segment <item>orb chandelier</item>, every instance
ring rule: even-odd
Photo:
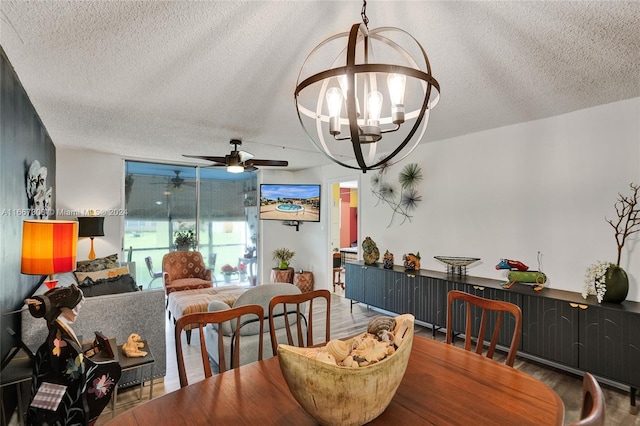
[[[361,12],[362,22],[354,24],[348,32],[340,33],[328,38],[315,47],[305,60],[298,77],[295,92],[296,107],[300,123],[313,144],[333,161],[345,167],[365,171],[378,169],[398,162],[405,158],[414,150],[426,131],[430,110],[439,102],[440,84],[433,78],[428,58],[424,50],[415,38],[405,31],[395,27],[385,27],[369,30],[365,0]],[[322,66],[328,64],[328,69],[316,72]]]

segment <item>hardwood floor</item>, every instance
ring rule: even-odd
[[[565,405],[565,425],[578,420],[582,401],[582,377],[545,366],[517,357],[514,367],[544,382],[558,393]],[[332,299],[331,338],[337,338],[350,336],[364,331],[370,318],[381,313],[360,304],[353,305],[353,313],[349,309],[350,301],[334,294]],[[640,426],[640,416],[629,414],[629,393],[603,384],[602,386],[606,403],[606,425]],[[174,347],[173,324],[167,321],[166,325],[167,347],[167,373],[165,379],[154,383],[154,398],[179,388]],[[198,336],[194,332],[191,345],[186,345],[186,364],[195,366],[189,370],[189,383],[200,380],[204,377],[201,367]],[[149,396],[149,385],[144,388],[142,401],[137,400],[137,388],[120,392],[118,396],[117,414],[146,401]],[[106,408],[96,425],[102,425],[111,419],[111,410]],[[416,325],[415,333],[431,338],[432,330]],[[444,334],[436,332],[436,340],[444,341]],[[314,321],[323,316],[314,316]]]

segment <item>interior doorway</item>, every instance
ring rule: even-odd
[[[330,231],[331,267],[331,271],[329,275],[332,279],[331,291],[340,296],[344,296],[344,287],[345,279],[344,264],[345,260],[354,260],[358,258],[359,225],[359,216],[358,212],[359,206],[358,179],[353,178],[335,181],[331,183],[330,216]],[[334,263],[333,255],[340,254],[340,263]]]

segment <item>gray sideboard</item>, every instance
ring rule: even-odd
[[[548,288],[535,292],[532,286],[517,283],[509,289],[504,289],[501,284],[506,281],[469,276],[454,275],[430,270],[406,271],[400,266],[385,270],[381,264],[367,265],[361,261],[345,263],[345,295],[352,303],[359,302],[393,313],[412,313],[417,321],[432,328],[434,333],[440,328],[446,327],[447,293],[451,290],[460,290],[490,299],[503,300],[519,305],[523,313],[523,327],[518,355],[577,374],[587,371],[595,375],[605,383],[630,390],[631,411],[636,411],[635,395],[640,384],[640,303],[628,300],[620,304],[605,303],[598,304],[594,296],[584,299],[580,293]],[[453,315],[453,328],[456,333],[463,332],[465,319],[461,312]],[[506,322],[499,341],[503,347],[507,347],[513,324]]]

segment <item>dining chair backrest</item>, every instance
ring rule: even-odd
[[[342,256],[340,252],[336,252],[332,254],[333,264],[333,268],[342,268],[343,264],[342,263]]]
[[[175,334],[176,354],[180,384],[182,388],[188,385],[181,339],[182,331],[187,325],[198,324],[201,354],[205,376],[207,378],[212,376],[203,329],[206,324],[216,324],[219,330],[226,321],[236,320],[236,330],[240,330],[243,323],[257,321],[260,329],[258,348],[258,360],[262,360],[264,324],[264,310],[260,305],[250,304],[224,310],[211,312],[201,312],[184,315],[177,320],[175,326]],[[236,332],[234,336],[229,370],[239,366],[241,333]],[[227,370],[223,340],[223,333],[218,333],[218,338],[219,372],[222,373]]]
[[[583,403],[581,411],[581,416],[579,421],[571,424],[571,426],[603,426],[605,423],[605,402],[602,390],[594,376],[587,372],[586,371],[583,380]]]
[[[446,343],[450,345],[453,341],[453,325],[454,301],[459,300],[463,301],[466,306],[465,324],[465,350],[471,350],[472,338],[477,337],[475,352],[482,355],[484,350],[485,335],[490,319],[490,312],[496,312],[491,338],[486,355],[489,359],[493,357],[500,333],[504,312],[510,313],[515,320],[513,332],[505,364],[512,367],[514,363],[520,338],[522,326],[522,312],[518,306],[509,302],[487,299],[457,290],[453,290],[448,293],[447,326]],[[476,310],[471,310],[473,306],[481,310],[481,317],[479,326],[476,331],[473,327]]]
[[[325,343],[330,340],[330,308],[331,294],[328,290],[322,289],[299,294],[274,296],[270,301],[269,306],[269,324],[273,355],[277,354],[278,339],[276,334],[277,330],[275,327],[274,313],[279,305],[282,305],[287,337],[287,344],[302,347],[314,345],[313,332],[313,311],[314,301],[325,298],[326,304],[325,333],[325,340],[315,344]],[[295,341],[291,332],[292,325],[295,325],[296,331],[297,341]],[[304,314],[305,309],[300,308],[307,302],[309,303],[307,311],[308,319]],[[296,319],[295,324],[291,324],[290,317],[294,313]],[[303,335],[303,326],[306,326],[306,339]],[[295,304],[295,310],[292,308]]]
[[[162,271],[154,272],[152,259],[150,256],[146,256],[148,257],[145,257],[145,262],[148,269],[150,275],[152,279],[156,279],[157,278],[162,277]]]

